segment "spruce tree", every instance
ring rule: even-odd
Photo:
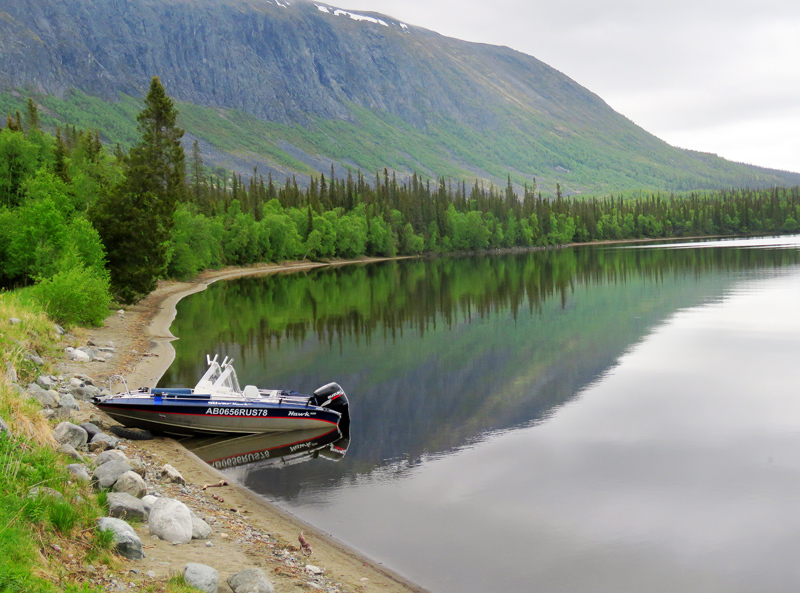
[[[153,77],[145,102],[144,110],[137,116],[141,138],[124,159],[126,178],[116,190],[96,201],[91,216],[107,250],[112,289],[120,300],[129,304],[137,301],[156,288],[158,278],[164,275],[168,262],[168,243],[170,239],[176,205],[185,193],[185,157],[181,141],[184,132],[176,124],[178,114],[173,102],[167,95],[158,78]]]

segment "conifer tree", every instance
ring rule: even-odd
[[[149,91],[145,100],[145,107],[137,117],[141,141],[130,150],[128,157],[127,189],[134,193],[152,192],[160,201],[159,210],[163,216],[171,218],[177,201],[183,197],[185,190],[185,153],[180,141],[185,131],[177,127],[178,112],[157,76],[152,79]]]
[[[26,104],[26,121],[29,131],[35,130],[39,130],[40,122],[38,110],[38,107],[31,97],[29,97]],[[19,114],[18,117],[19,120]]]
[[[176,124],[178,113],[157,77],[153,77],[144,108],[137,117],[141,138],[125,159],[127,176],[119,188],[98,200],[90,214],[107,250],[112,289],[120,300],[129,304],[137,301],[155,289],[158,278],[165,273],[168,262],[168,245],[173,225],[176,203],[185,194],[185,155],[180,141],[184,133]]]

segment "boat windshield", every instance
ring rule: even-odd
[[[212,359],[207,355],[208,368],[206,372],[196,385],[194,389],[194,393],[210,394],[230,395],[241,396],[242,394],[236,373],[232,365],[233,359],[225,357],[221,364],[218,361],[218,354]]]

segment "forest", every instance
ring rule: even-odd
[[[534,178],[518,191],[509,180],[505,188],[453,179],[424,179],[416,174],[401,178],[388,169],[366,176],[360,171],[329,171],[301,188],[294,177],[279,183],[254,171],[249,177],[205,167],[196,141],[185,155],[175,105],[156,76],[137,119],[141,140],[128,151],[104,145],[99,130],[78,130],[72,125],[46,132],[39,124],[39,107],[30,99],[23,113],[8,114],[0,135],[0,288],[22,288],[63,324],[100,324],[113,301],[132,304],[153,290],[159,278],[186,279],[207,268],[301,259],[324,260],[480,251],[505,248],[533,248],[594,241],[762,233],[797,232],[800,215],[800,187],[780,188],[637,196],[581,196],[543,195]]]

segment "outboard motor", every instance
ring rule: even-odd
[[[349,426],[349,402],[345,393],[341,386],[333,382],[316,389],[311,399],[311,403],[314,405],[331,409],[338,412],[343,416],[340,425],[344,424]]]

